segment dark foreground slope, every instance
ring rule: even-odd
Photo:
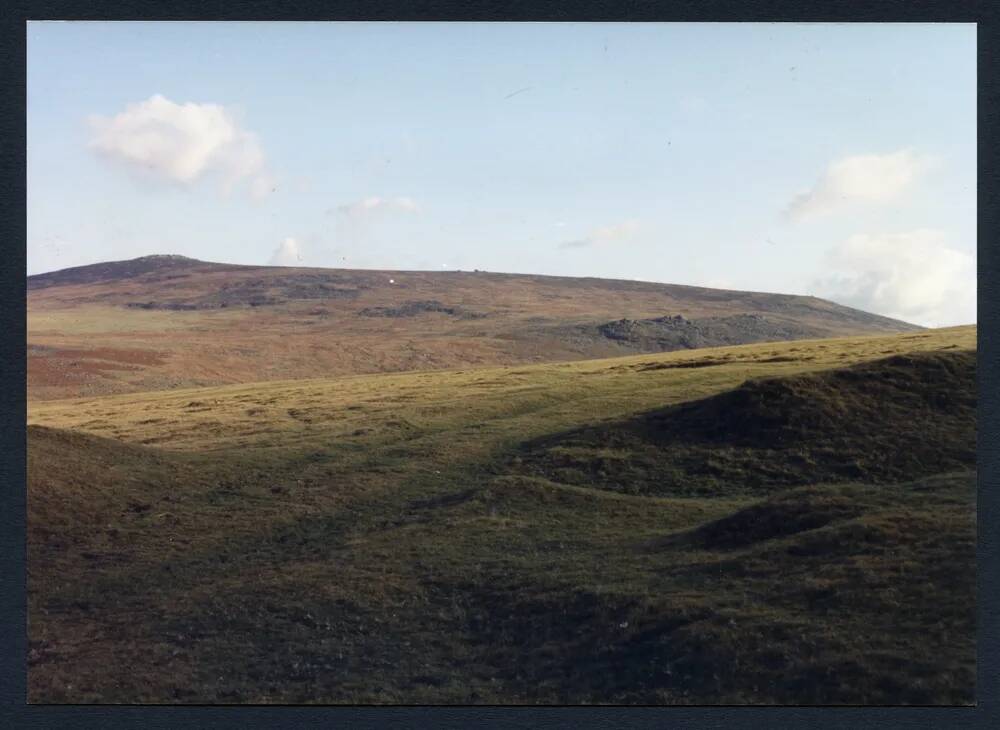
[[[829,351],[806,343],[777,349],[783,362],[649,369],[685,361],[671,355],[633,361],[459,374],[414,374],[315,382],[100,400],[68,409],[89,428],[115,423],[124,442],[37,426],[29,430],[29,688],[31,702],[334,703],[640,703],[951,704],[975,700],[975,514],[974,431],[957,412],[939,423],[940,459],[927,439],[913,447],[926,455],[902,471],[788,488],[774,483],[748,488],[733,480],[697,497],[642,496],[556,481],[507,467],[522,442],[609,414],[611,422],[684,395],[730,392],[744,368],[776,368],[798,383],[793,367],[810,368]],[[963,403],[971,386],[967,355],[943,350],[916,367],[888,361],[911,375],[940,366],[938,396]],[[901,375],[867,382],[866,399],[922,420],[934,398],[902,398],[922,390]],[[787,423],[812,422],[809,399],[789,399],[782,410]],[[826,448],[840,459],[856,458],[856,442],[831,440]],[[885,338],[878,350],[909,347],[910,340]],[[244,431],[238,418],[258,419],[255,431]]]
[[[669,496],[747,492],[759,494],[783,487],[827,481],[856,480],[872,483],[899,481],[966,467],[975,462],[976,354],[972,350],[905,354],[844,369],[797,376],[751,380],[737,388],[709,398],[639,415],[624,421],[592,426],[529,443],[517,462],[520,471],[560,481],[630,493]]]
[[[611,518],[621,531],[636,530],[635,539],[573,556],[549,564],[576,567],[568,581],[556,570],[524,587],[519,576],[498,577],[478,588],[476,629],[484,634],[486,655],[515,695],[542,702],[748,704],[968,704],[975,698],[975,474],[957,473],[877,488],[860,485],[815,486],[782,493],[698,527],[642,541],[649,524],[634,514],[630,525]],[[668,523],[670,511],[679,504],[650,502],[648,519]],[[547,545],[550,549],[580,550],[568,531]],[[576,541],[600,543],[605,526],[595,514],[591,536]],[[626,544],[633,553],[626,559],[610,553]],[[576,494],[557,498],[567,507]]]
[[[815,298],[631,281],[471,272],[410,272],[222,265],[173,256],[152,256],[128,261],[103,263],[28,277],[29,398],[44,399],[336,375],[573,360],[756,342],[912,331],[920,328]]]

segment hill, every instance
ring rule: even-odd
[[[28,278],[28,391],[32,400],[337,375],[575,360],[756,342],[915,331],[921,328],[811,297],[722,290],[645,282],[473,272],[401,272],[245,266],[210,263],[177,256],[154,256],[73,268]]]
[[[969,704],[975,700],[975,594],[974,327],[916,333],[737,346],[568,363],[324,378],[29,403],[29,690],[31,702],[303,703]],[[527,471],[534,446],[576,434],[627,430],[644,421],[656,439],[676,436],[660,416],[679,413],[699,448],[758,448],[751,426],[788,434],[790,445],[836,463],[858,458],[870,433],[850,430],[855,415],[877,418],[877,428],[917,438],[907,420],[932,429],[898,471],[877,460],[859,474],[822,473],[822,484],[777,480],[748,488],[728,480],[692,496],[677,488],[633,494]],[[784,398],[779,419],[751,397],[763,389]],[[716,428],[706,414],[729,402],[735,417]],[[901,458],[907,445],[890,434],[874,445]]]
[[[857,480],[867,483],[899,482],[960,468],[975,461],[976,358],[973,350],[908,353],[831,371],[749,381],[721,394],[633,417],[620,422],[605,423],[530,443],[518,460],[522,472],[564,482],[640,494],[675,496],[717,494],[745,490],[755,493],[825,481]]]

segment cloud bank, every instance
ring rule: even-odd
[[[158,94],[144,101],[128,104],[124,111],[110,117],[95,115],[89,118],[92,134],[89,146],[106,157],[153,178],[182,185],[192,185],[210,175],[219,175],[226,193],[239,183],[247,181],[249,194],[259,199],[273,190],[274,182],[266,169],[264,154],[255,135],[240,127],[229,111],[220,105],[191,103],[178,104]]]
[[[596,228],[583,238],[567,241],[560,244],[558,248],[567,249],[573,249],[610,244],[627,240],[633,236],[639,229],[639,224],[635,219],[618,224]]]
[[[798,221],[829,214],[843,205],[856,202],[867,203],[882,203],[892,200],[908,188],[927,167],[927,160],[907,148],[896,152],[882,155],[860,155],[848,157],[832,162],[812,189],[797,196],[792,200],[785,212],[787,218]]]
[[[856,234],[832,249],[827,256],[828,275],[816,282],[815,289],[819,295],[850,306],[926,326],[943,326],[974,323],[976,319],[976,269],[974,256],[948,245],[946,234],[939,231],[920,229],[908,232],[889,234]]]
[[[302,259],[302,251],[300,243],[294,237],[288,237],[276,248],[269,261],[269,265],[280,266],[297,266],[301,265]]]

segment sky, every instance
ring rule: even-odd
[[[614,278],[813,295],[930,327],[970,323],[976,320],[976,28],[965,24],[769,24],[110,22],[33,22],[28,24],[27,105],[27,274],[158,253],[235,263],[411,270],[473,270]]]

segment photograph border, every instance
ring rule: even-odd
[[[338,1],[289,4],[265,0],[245,4],[231,0],[208,2],[104,2],[97,8],[86,2],[54,1],[10,3],[2,12],[4,24],[0,47],[4,70],[4,103],[0,108],[3,180],[1,197],[4,255],[0,260],[0,343],[2,389],[0,541],[3,569],[0,573],[0,661],[1,725],[14,728],[143,726],[148,728],[277,726],[428,727],[700,727],[999,727],[1000,665],[997,660],[1000,597],[998,593],[1000,517],[1000,470],[998,466],[1000,383],[996,369],[1000,356],[994,337],[1000,316],[996,282],[1000,272],[1000,249],[991,239],[997,228],[1000,157],[995,141],[998,124],[996,12],[985,2],[787,2],[764,0],[752,3],[731,1],[625,2],[539,2],[477,3],[437,0],[409,3],[396,0],[370,5]],[[26,22],[30,20],[328,20],[676,22],[978,22],[978,332],[978,378],[978,618],[977,703],[975,707],[698,707],[350,706],[202,706],[26,705],[25,507],[26,339]]]

